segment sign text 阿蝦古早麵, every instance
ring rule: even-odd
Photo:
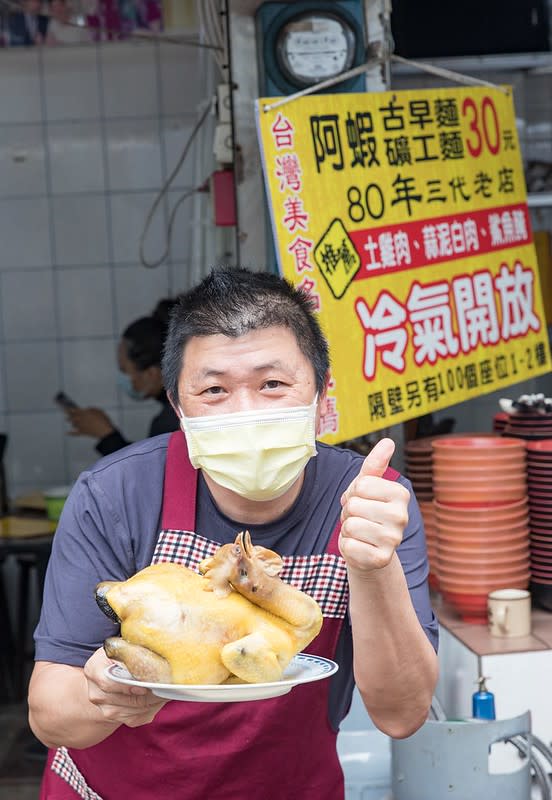
[[[257,117],[264,172],[280,272],[310,293],[331,346],[332,370],[327,414],[322,418],[321,438],[329,442],[343,441],[533,377],[550,370],[550,356],[511,91],[474,87],[363,94],[311,95],[265,112],[264,105],[275,100],[258,100]]]

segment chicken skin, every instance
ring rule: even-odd
[[[108,657],[123,663],[134,678],[139,680],[180,684],[260,683],[279,680],[291,659],[314,639],[322,626],[322,614],[318,605],[310,596],[281,580],[282,559],[272,551],[252,545],[249,532],[240,532],[233,544],[224,545],[211,557],[200,562],[200,574],[177,563],[159,563],[145,568],[124,582],[104,581],[96,587],[96,599],[103,612],[120,622],[120,636],[106,639],[104,648]]]

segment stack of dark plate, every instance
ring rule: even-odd
[[[405,444],[405,472],[406,476],[411,482],[418,501],[433,501],[432,444],[433,437],[427,437],[425,438],[411,441]]]
[[[503,411],[502,411],[495,414],[493,418],[492,424],[492,428],[493,432],[498,433],[502,433],[507,425],[509,418],[509,414]]]
[[[518,412],[508,415],[509,418],[502,432],[503,436],[513,437],[532,441],[552,438],[552,413],[525,412],[523,413]]]
[[[504,436],[514,437],[530,441],[552,438],[552,398],[546,398],[543,393],[521,395],[516,401],[503,398],[499,400],[501,410],[507,414],[507,420],[501,432]],[[494,423],[496,425],[496,416]]]
[[[543,608],[552,611],[552,438],[527,442],[527,462],[531,555],[531,590],[534,600]]]
[[[439,590],[438,561],[437,536],[434,501],[419,501],[420,512],[423,518],[429,566],[429,571],[428,582],[431,589]]]
[[[429,577],[429,584],[433,589],[438,589],[437,558],[437,551],[435,525],[435,517],[433,505],[433,482],[432,461],[433,453],[432,444],[433,436],[410,441],[405,446],[405,475],[411,481],[414,492],[418,501],[424,524],[430,572]]]

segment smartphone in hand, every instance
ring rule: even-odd
[[[54,402],[58,405],[63,409],[76,408],[79,406],[61,390],[54,397]]]

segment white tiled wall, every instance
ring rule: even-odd
[[[131,42],[61,48],[1,51],[0,58],[0,427],[9,437],[5,460],[10,495],[71,481],[97,458],[92,439],[69,437],[63,415],[52,402],[53,395],[62,388],[80,404],[102,406],[131,441],[145,436],[157,406],[154,400],[136,404],[120,395],[116,383],[116,343],[121,330],[134,319],[151,312],[159,299],[190,287],[217,259],[220,237],[213,229],[208,196],[195,196],[180,206],[170,256],[158,269],[140,266],[139,238],[154,199],[175,166],[206,99],[210,97],[217,78],[214,65],[205,50],[168,43]],[[214,166],[211,153],[212,122],[208,120],[151,225],[145,248],[146,259],[155,261],[165,250],[168,213],[182,193],[203,182]]]

